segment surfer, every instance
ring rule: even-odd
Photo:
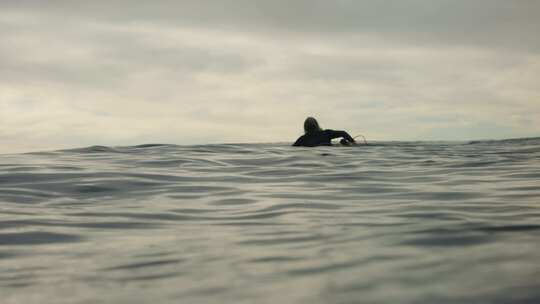
[[[331,146],[331,140],[335,138],[341,138],[343,139],[339,142],[343,145],[354,145],[356,142],[347,132],[327,129],[325,130],[321,129],[316,119],[312,117],[308,117],[304,123],[304,128],[305,134],[299,137],[293,145],[294,146],[314,147],[317,146]]]

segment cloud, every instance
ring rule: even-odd
[[[165,0],[139,3],[135,5],[130,0],[119,0],[110,2],[98,1],[90,1],[79,3],[67,0],[53,1],[8,1],[2,5],[6,9],[39,12],[43,15],[61,17],[60,22],[65,21],[115,22],[132,25],[147,23],[194,28],[192,27],[259,33],[275,33],[279,35],[310,34],[318,36],[369,34],[400,42],[423,43],[430,45],[439,43],[446,44],[488,45],[492,47],[505,47],[538,50],[540,44],[535,32],[540,25],[539,17],[540,2],[532,0],[509,1],[501,0],[479,0],[475,1],[455,0],[439,0],[435,1],[421,0],[385,0],[379,1],[355,0],[338,0],[334,1],[314,0],[275,1],[255,0],[223,0],[218,2],[209,0],[183,1]]]
[[[0,3],[0,139],[6,152],[98,144],[119,145],[152,142],[183,143],[292,141],[300,133],[303,119],[308,115],[317,116],[325,127],[350,130],[378,139],[460,139],[474,137],[504,137],[537,135],[540,131],[540,91],[537,87],[540,64],[539,40],[537,36],[539,4],[533,1],[376,1],[331,1],[158,1],[127,5],[126,1],[103,2],[41,1],[9,1]]]

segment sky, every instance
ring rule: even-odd
[[[362,134],[370,140],[464,140],[540,136],[540,0],[332,0],[246,0],[144,1],[1,0],[0,8],[0,153],[24,152],[96,145],[118,146],[148,143],[191,144],[227,143],[292,142],[302,133],[303,120],[308,116],[315,116],[323,128],[345,130],[353,135]]]

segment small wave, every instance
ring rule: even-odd
[[[88,154],[93,153],[121,153],[120,151],[114,148],[106,146],[95,145],[93,146],[81,148],[68,149],[60,150],[57,152],[74,153]]]
[[[185,260],[179,259],[159,259],[161,260],[147,261],[128,264],[118,265],[105,268],[101,269],[105,271],[126,270],[144,268],[152,268],[160,266],[169,266],[173,264],[178,264],[184,261]]]
[[[523,138],[513,138],[509,139],[493,140],[474,140],[469,142],[469,144],[489,144],[493,145],[500,144],[515,144],[536,145],[540,144],[540,137],[527,137]]]
[[[140,145],[136,145],[132,147],[135,148],[141,148],[139,149],[150,148],[167,147],[173,147],[176,145],[166,144],[142,144]]]
[[[71,234],[60,233],[46,232],[22,232],[20,233],[4,233],[0,234],[0,246],[5,245],[36,245],[43,244],[60,243],[64,243],[77,242],[83,239],[79,236]]]

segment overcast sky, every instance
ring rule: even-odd
[[[148,143],[194,144],[244,142],[293,142],[302,132],[305,116],[315,116],[324,128],[342,129],[377,140],[457,140],[540,136],[540,1],[534,0],[332,0],[249,0],[143,1],[1,0],[0,8],[0,153],[55,149],[96,145],[126,145]]]

